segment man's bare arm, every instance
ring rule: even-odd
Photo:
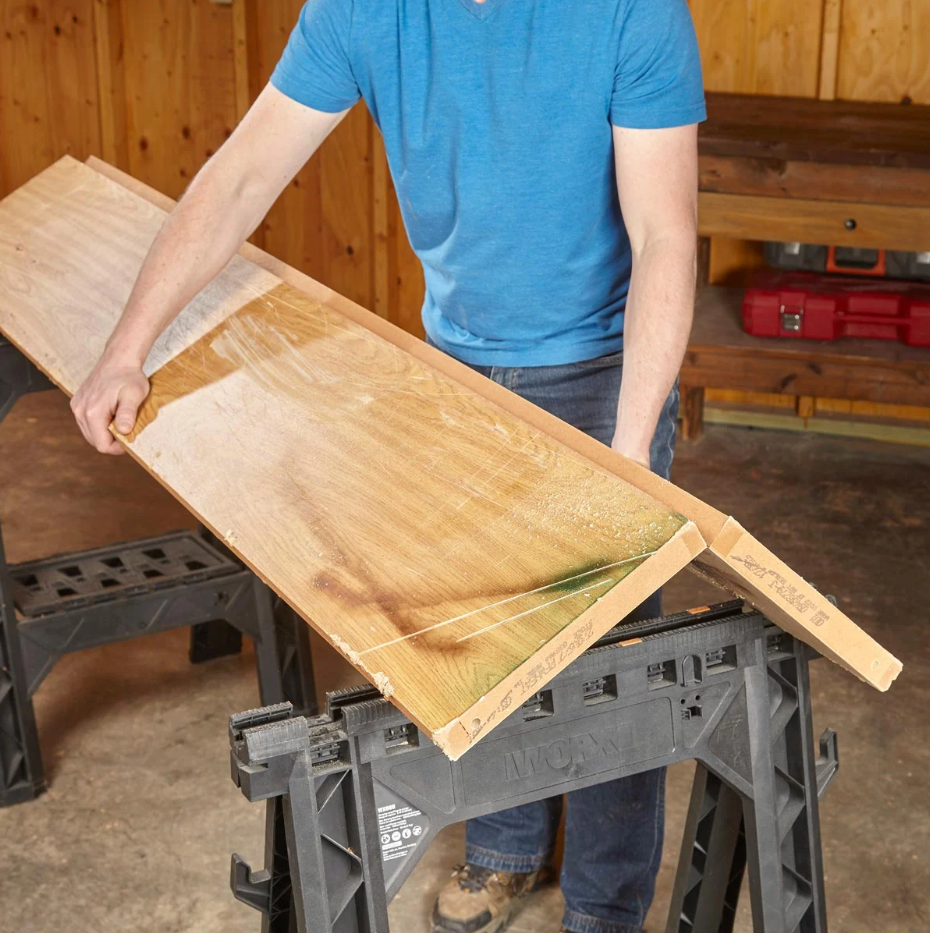
[[[141,368],[155,340],[192,298],[220,272],[262,220],[276,198],[346,113],[328,114],[301,105],[268,84],[230,138],[196,176],[152,244],[125,309],[98,363],[72,399],[71,406],[84,437],[101,452],[120,454],[123,450],[108,431],[112,419],[122,434],[131,430],[149,387]]]
[[[613,128],[620,205],[633,250],[632,280],[625,313],[623,374],[619,401],[617,426],[612,448],[649,467],[649,447],[661,410],[678,374],[690,334],[694,306],[697,210],[697,131],[693,126],[652,130]]]

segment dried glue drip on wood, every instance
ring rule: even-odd
[[[389,699],[394,694],[394,688],[385,672],[379,671],[371,675],[372,681],[385,698]]]
[[[355,650],[344,640],[331,632],[329,636],[334,646],[345,655],[350,662],[357,667],[360,667],[360,654]]]

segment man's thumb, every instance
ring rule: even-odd
[[[143,399],[137,397],[138,393],[130,389],[121,391],[118,400],[117,408],[114,420],[114,424],[118,432],[124,435],[131,432],[135,423],[139,405]]]

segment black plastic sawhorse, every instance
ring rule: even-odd
[[[261,702],[291,701],[297,708],[315,712],[316,705],[307,625],[209,532],[186,531],[59,556],[14,566],[7,565],[0,533],[0,807],[33,799],[46,785],[31,697],[60,656],[77,650],[191,625],[190,659],[196,663],[239,651],[243,632],[255,642]],[[51,383],[9,343],[0,338],[0,422],[23,394],[54,388]]]
[[[388,933],[387,906],[438,832],[451,823],[685,759],[699,763],[666,933],[730,933],[743,873],[748,866],[755,933],[826,933],[818,798],[837,769],[836,734],[827,730],[815,758],[808,674],[810,650],[737,601],[651,621],[616,627],[458,761],[450,762],[422,732],[370,687],[330,695],[326,716],[295,717],[287,704],[241,713],[230,720],[232,778],[249,800],[267,802],[265,869],[257,873],[233,855],[232,886],[236,897],[263,912],[262,933]]]

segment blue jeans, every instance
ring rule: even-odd
[[[565,842],[561,881],[565,901],[564,926],[575,933],[639,933],[652,900],[661,855],[664,826],[665,769],[657,769],[572,792],[567,795]],[[609,446],[614,433],[622,369],[622,352],[585,362],[560,366],[515,368],[472,366],[479,372]],[[563,807],[562,795],[470,820],[466,831],[466,860],[470,863],[498,871],[531,872],[544,866],[551,860]],[[668,479],[672,463],[679,396],[677,383],[665,403],[650,448],[651,470]],[[661,597],[658,592],[627,617],[631,620],[655,617],[661,614]]]

